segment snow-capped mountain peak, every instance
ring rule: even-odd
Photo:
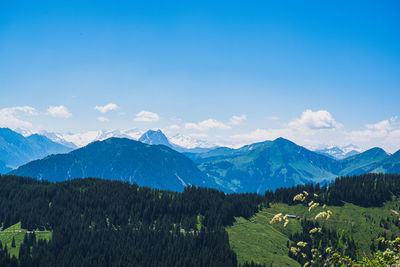
[[[127,138],[137,140],[142,134],[144,132],[138,129],[116,130],[96,130],[78,133],[69,133],[51,132],[43,130],[35,131],[31,131],[24,129],[17,129],[17,132],[21,133],[22,135],[27,136],[34,134],[39,134],[45,136],[51,140],[55,142],[59,143],[71,148],[83,147],[90,143],[94,141],[99,141],[104,140],[108,138],[114,137]]]
[[[315,152],[329,156],[338,159],[343,159],[360,153],[364,151],[364,149],[352,144],[348,144],[350,145],[340,146],[331,145],[329,146],[322,146],[311,148],[311,150],[315,151]]]
[[[217,145],[204,140],[198,139],[194,137],[186,135],[178,134],[175,135],[169,138],[170,142],[174,144],[188,149],[199,148],[211,148],[216,146]]]
[[[143,134],[138,140],[139,141],[147,144],[154,145],[163,145],[171,147],[171,145],[168,139],[161,130],[149,130]]]

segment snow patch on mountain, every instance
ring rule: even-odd
[[[182,178],[176,173],[175,174],[175,175],[184,187],[187,187],[188,186]]]
[[[314,147],[309,147],[309,149],[315,152],[329,156],[338,159],[342,159],[361,153],[365,151],[365,150],[358,146],[351,144],[343,146],[332,145],[324,146],[323,145]]]
[[[161,130],[157,129],[159,130],[149,130],[142,135],[138,140],[141,142],[152,145],[164,145],[170,147],[172,146],[169,141],[168,139]]]
[[[49,132],[44,130],[36,131],[31,131],[24,129],[18,129],[18,132],[25,136],[28,136],[34,134],[38,134],[43,135],[53,141],[64,145],[71,148],[83,147],[92,142],[97,141],[101,141],[112,137],[127,138],[131,139],[136,140],[142,135],[143,131],[138,129],[114,130],[100,130],[90,131],[78,133],[71,133]]]
[[[211,148],[216,146],[216,144],[211,143],[207,141],[199,139],[196,138],[188,135],[177,134],[169,138],[170,142],[181,147],[188,148],[188,149],[199,148]]]

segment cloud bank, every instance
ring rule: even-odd
[[[32,123],[21,118],[21,117],[28,116],[32,116],[37,115],[37,110],[34,108],[30,106],[15,106],[17,107],[12,107],[0,109],[0,126],[3,127],[14,128],[12,129],[19,128],[32,128]]]
[[[197,123],[185,123],[185,128],[188,129],[192,129],[202,131],[206,131],[212,129],[228,129],[232,128],[228,125],[215,119],[210,118],[210,119],[205,120]]]
[[[136,114],[134,120],[138,122],[154,122],[159,120],[160,119],[158,114],[148,111],[143,110]]]
[[[101,113],[106,113],[110,111],[117,110],[119,108],[118,105],[111,103],[108,104],[103,106],[96,106],[93,108]]]
[[[70,118],[72,115],[65,106],[61,105],[59,106],[50,106],[47,111],[50,116],[58,118]]]
[[[332,115],[328,111],[324,110],[313,111],[309,109],[302,113],[301,117],[295,120],[290,122],[289,125],[292,129],[293,128],[301,129],[316,130],[337,129],[343,126],[341,124],[336,122]]]

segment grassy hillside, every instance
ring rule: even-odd
[[[3,246],[7,245],[8,250],[11,256],[13,256],[13,255],[18,258],[20,245],[23,243],[25,234],[27,233],[27,230],[21,228],[21,222],[18,222],[18,223],[11,226],[2,231],[0,231],[0,240]],[[50,240],[52,236],[52,232],[48,231],[35,231],[36,238],[37,240],[41,239],[49,241]],[[15,247],[12,247],[12,240],[14,236],[15,243]]]
[[[269,222],[274,215],[281,212],[285,214],[294,214],[310,220],[315,216],[318,211],[308,212],[308,208],[302,205],[290,206],[278,203],[279,204],[272,204],[270,208],[265,208],[254,216],[249,221],[238,217],[233,226],[228,228],[229,237],[231,246],[237,254],[240,264],[251,259],[258,263],[263,263],[270,267],[271,262],[273,266],[296,266],[297,262],[287,256],[289,250],[287,246],[288,238],[289,233],[293,233],[297,231],[301,231],[300,221],[293,218],[285,229],[281,224],[270,225]],[[333,214],[331,220],[326,221],[322,224],[339,232],[343,231],[353,237],[355,241],[360,255],[371,253],[371,244],[377,245],[376,239],[384,234],[389,238],[400,234],[399,227],[396,226],[397,218],[391,214],[390,209],[400,210],[400,199],[387,202],[382,207],[372,208],[365,208],[350,204],[346,204],[342,207],[335,206],[329,207]]]
[[[235,224],[227,229],[229,236],[230,243],[232,248],[237,254],[238,262],[242,264],[246,262],[254,261],[255,263],[264,264],[267,266],[290,266],[300,266],[300,264],[288,256],[288,252],[287,243],[289,240],[287,236],[268,223],[272,217],[265,210],[253,216],[249,221],[243,218],[238,218]],[[295,230],[296,226],[292,224],[293,230]]]

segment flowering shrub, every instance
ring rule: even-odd
[[[378,240],[388,248],[384,251],[379,251],[379,250],[369,257],[365,256],[360,260],[353,259],[348,256],[344,256],[340,248],[342,244],[343,231],[335,248],[331,246],[323,249],[321,245],[321,239],[315,247],[315,242],[309,243],[301,241],[290,247],[289,253],[295,256],[298,256],[299,261],[303,263],[303,266],[385,266],[400,266],[400,236],[394,240],[388,240],[381,238]],[[320,211],[312,218],[316,221],[321,220],[329,220],[332,215],[332,211],[328,209],[326,205],[321,206],[315,200],[319,195],[314,194],[314,200],[312,200],[307,203],[307,199],[311,197],[305,190],[303,192],[294,196],[293,201],[298,201],[307,204],[309,213],[314,209],[320,208]],[[287,214],[278,213],[270,220],[270,224],[283,222],[285,228],[289,222]],[[305,239],[315,240],[314,236],[322,232],[322,227],[315,227],[308,231],[310,237]],[[400,219],[400,215],[396,210],[391,210],[391,213]]]

